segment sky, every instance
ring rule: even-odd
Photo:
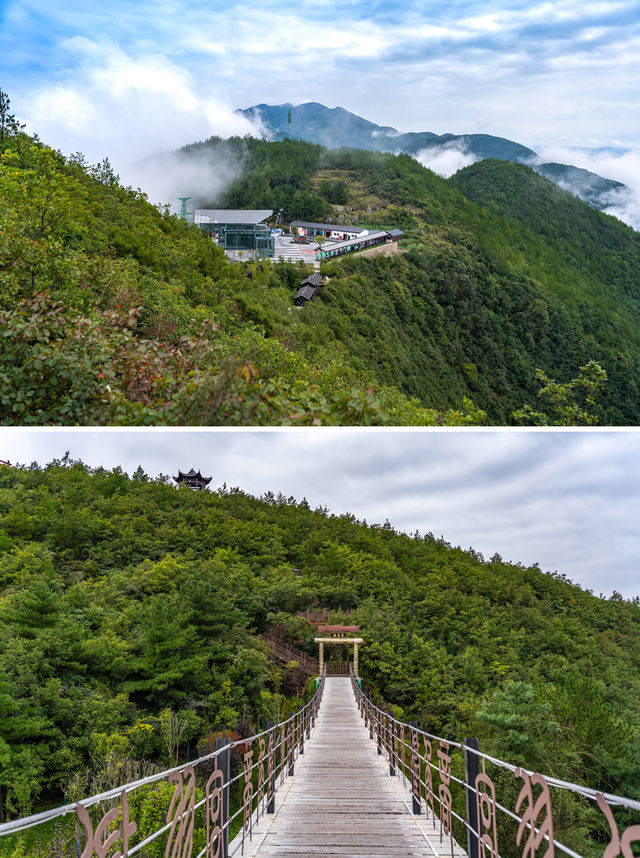
[[[614,590],[631,599],[640,595],[640,542],[638,528],[640,501],[640,431],[429,430],[323,429],[286,430],[82,429],[1,429],[0,458],[16,463],[43,465],[67,452],[91,466],[121,467],[130,474],[140,465],[150,477],[194,468],[213,478],[209,488],[234,485],[257,497],[268,491],[307,500],[312,507],[327,507],[334,514],[350,513],[371,524],[389,521],[396,530],[441,536],[452,545],[481,552],[487,560],[497,552],[503,559],[560,573],[598,595],[610,596]]]
[[[11,95],[13,109],[42,139],[68,154],[81,149],[93,163],[108,155],[118,168],[130,159],[216,134],[260,132],[233,110],[263,103],[319,101],[331,107],[339,105],[377,123],[407,130],[462,133],[481,132],[507,137],[535,148],[611,147],[636,153],[629,163],[627,151],[618,151],[605,163],[611,178],[640,169],[637,156],[640,145],[640,0],[452,0],[446,3],[423,0],[305,0],[266,4],[217,0],[174,0],[170,3],[145,0],[83,0],[0,0],[0,86]]]

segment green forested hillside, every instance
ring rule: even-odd
[[[331,189],[339,182],[346,186],[347,204],[332,209],[343,221],[400,227],[407,233],[402,245],[410,251],[401,259],[350,259],[326,264],[323,270],[333,281],[302,315],[321,343],[344,343],[357,365],[372,369],[378,378],[420,398],[450,405],[466,394],[488,413],[491,422],[506,423],[518,403],[536,398],[535,369],[539,368],[566,381],[588,360],[601,362],[609,376],[600,411],[602,423],[640,423],[638,376],[640,368],[640,235],[617,220],[592,209],[529,168],[492,159],[473,165],[446,182],[408,157],[347,150],[324,152],[317,146],[307,150],[316,159],[306,161],[306,173],[285,170],[287,155],[299,165],[298,143],[271,144],[248,140],[245,173],[227,192],[229,205],[258,204],[284,208],[286,218],[303,217],[297,203],[306,201],[308,218],[325,216]],[[296,200],[296,209],[287,208],[287,200]]]
[[[287,691],[288,677],[271,665],[255,635],[277,621],[287,626],[292,643],[315,654],[314,628],[294,613],[307,608],[330,607],[334,619],[359,624],[364,639],[360,668],[366,683],[389,702],[403,719],[415,718],[430,732],[455,738],[478,734],[482,748],[515,763],[605,790],[640,798],[640,604],[596,597],[558,575],[457,549],[430,534],[403,535],[386,525],[370,525],[278,495],[256,499],[236,489],[197,493],[146,477],[140,469],[131,479],[120,471],[94,470],[66,459],[42,468],[0,469],[0,801],[3,815],[16,815],[74,794],[86,771],[142,759],[167,763],[161,723],[174,712],[188,725],[178,752],[181,759],[219,729],[249,728],[274,712],[276,690]],[[576,849],[589,848],[589,822],[577,806],[557,819],[559,837]]]
[[[150,205],[142,193],[122,186],[107,162],[91,167],[79,156],[67,159],[20,132],[4,141],[4,154],[0,155],[0,422],[4,424],[248,424],[459,423],[473,418],[457,413],[443,414],[378,383],[373,372],[355,370],[346,353],[322,349],[301,325],[291,299],[308,270],[287,265],[234,265],[197,229]]]
[[[231,265],[196,229],[151,206],[141,193],[121,187],[107,163],[89,168],[79,158],[65,159],[23,134],[10,138],[0,166],[0,404],[2,423],[105,423],[276,424],[339,423],[418,424],[477,422],[508,423],[524,404],[536,405],[537,369],[565,384],[592,360],[609,374],[594,415],[605,424],[640,424],[640,235],[616,220],[589,208],[528,168],[506,162],[484,161],[446,182],[408,156],[349,150],[329,151],[308,142],[216,138],[184,148],[183,157],[237,163],[241,175],[222,197],[209,197],[204,186],[198,204],[283,210],[284,220],[327,218],[404,230],[403,256],[387,259],[356,256],[323,266],[330,282],[302,312],[292,307],[292,298],[307,270],[286,264]]]

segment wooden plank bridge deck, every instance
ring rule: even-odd
[[[297,759],[295,775],[284,788],[284,794],[274,816],[262,816],[250,844],[245,842],[244,855],[259,858],[274,856],[281,858],[331,857],[374,858],[388,856],[426,856],[436,858],[466,858],[466,853],[451,838],[440,835],[439,823],[429,815],[412,815],[410,793],[401,776],[390,777],[387,759],[378,755],[360,716],[349,679],[345,677],[328,677],[316,725],[302,755]]]

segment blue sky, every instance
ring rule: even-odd
[[[640,4],[635,0],[574,0],[482,3],[466,0],[444,3],[305,0],[296,3],[264,4],[216,0],[164,3],[115,0],[103,3],[62,0],[2,0],[0,7],[0,79],[20,114],[31,121],[41,120],[56,134],[55,112],[79,106],[84,98],[95,104],[116,78],[120,80],[120,106],[125,113],[132,109],[131,89],[138,74],[138,91],[148,91],[160,112],[188,94],[199,106],[213,99],[221,127],[231,124],[228,109],[263,102],[319,100],[331,106],[339,104],[382,124],[391,124],[403,130],[480,131],[507,136],[528,144],[567,145],[635,145],[638,139],[640,96]],[[164,86],[164,99],[153,87],[154,75]],[[47,94],[54,96],[47,112]]]

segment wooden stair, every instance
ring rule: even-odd
[[[297,649],[284,641],[280,635],[279,627],[275,627],[264,634],[259,634],[258,638],[264,642],[267,646],[271,655],[278,660],[286,664],[293,661],[297,662],[300,666],[309,676],[314,675],[319,673],[319,666],[318,661],[312,658],[305,653]]]

